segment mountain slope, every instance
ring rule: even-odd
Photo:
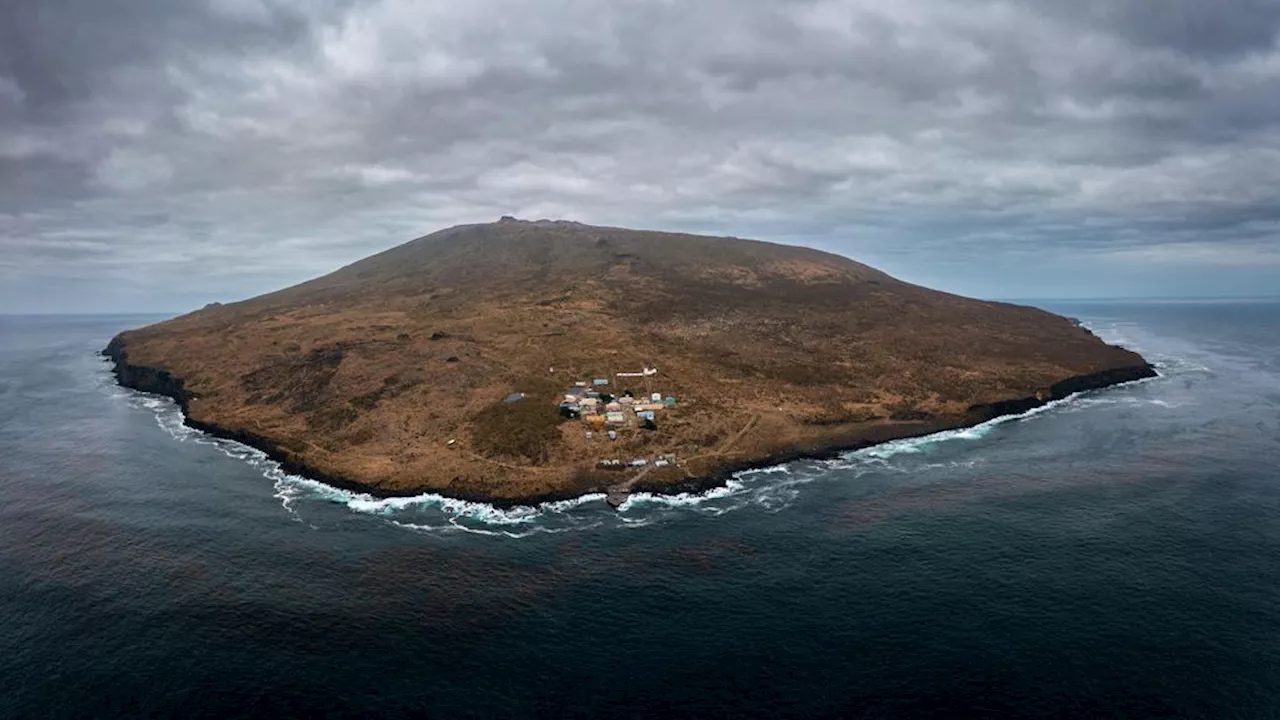
[[[600,460],[647,459],[644,486],[687,487],[739,467],[978,422],[996,413],[1024,409],[1064,393],[1150,375],[1146,362],[1135,353],[1106,345],[1068,320],[1037,309],[968,299],[913,286],[843,257],[805,248],[742,240],[586,226],[572,222],[503,220],[497,223],[454,227],[404,244],[303,284],[243,302],[209,308],[116,337],[109,349],[124,384],[178,396],[192,424],[258,445],[298,470],[390,494],[437,490],[457,496],[516,502],[626,486],[637,473],[599,469]],[[674,396],[678,407],[655,410],[655,430],[629,411],[612,442],[597,421],[561,418],[558,404],[576,380],[614,380],[604,391]],[[659,369],[650,378],[616,378],[644,367]],[[654,469],[655,459],[674,454],[676,463]],[[526,393],[519,402],[502,403],[510,393]]]

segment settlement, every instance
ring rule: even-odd
[[[596,378],[589,382],[580,380],[565,390],[559,405],[561,412],[565,417],[581,421],[586,440],[602,439],[615,440],[623,433],[657,429],[661,414],[675,409],[679,404],[675,394],[651,391],[650,377],[657,374],[657,369],[647,368],[638,373],[617,373],[612,379]],[[605,469],[620,469],[648,466],[651,460],[645,458],[637,458],[627,461],[615,457],[599,460],[598,467]],[[647,390],[643,393],[624,388],[615,392],[620,379],[644,378]],[[675,463],[675,456],[663,455],[651,461],[657,468]]]

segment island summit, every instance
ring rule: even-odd
[[[121,385],[174,398],[192,427],[259,448],[294,472],[343,488],[385,496],[431,493],[504,505],[527,504],[603,491],[615,507],[633,491],[680,492],[715,486],[735,471],[981,423],[1079,392],[1154,375],[1151,366],[1135,352],[1106,344],[1078,324],[1040,309],[959,297],[906,283],[844,257],[806,248],[746,240],[505,218],[497,223],[457,226],[428,235],[300,285],[245,301],[210,307],[114,337],[106,349]]]

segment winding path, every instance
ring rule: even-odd
[[[649,464],[634,476],[608,488],[606,494],[606,500],[609,505],[617,510],[629,497],[634,486],[641,480],[656,466],[653,464]],[[728,454],[736,443],[752,429],[761,419],[761,415],[757,414],[752,416],[742,428],[720,448],[711,452],[689,458],[696,459]]]

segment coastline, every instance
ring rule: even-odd
[[[723,486],[737,473],[766,468],[806,459],[820,460],[898,440],[922,437],[945,431],[970,428],[1004,417],[1019,415],[1080,393],[1159,376],[1154,367],[1147,363],[1139,366],[1123,367],[1065,379],[1051,386],[1049,393],[973,406],[963,415],[935,417],[894,426],[879,426],[875,432],[852,433],[843,439],[793,448],[759,457],[727,463],[708,475],[676,482],[638,482],[630,491],[663,495],[696,494]],[[497,508],[535,507],[544,503],[572,500],[606,490],[545,493],[521,498],[498,498],[472,493],[426,488],[407,490],[388,490],[317,470],[289,458],[268,438],[246,431],[223,428],[215,424],[193,419],[189,414],[190,397],[183,379],[165,370],[129,363],[126,345],[116,335],[99,354],[112,361],[112,372],[118,384],[125,388],[167,397],[177,403],[186,426],[214,437],[233,441],[261,451],[285,471],[344,491],[367,494],[379,499],[417,496],[430,493],[467,502],[487,504]]]

